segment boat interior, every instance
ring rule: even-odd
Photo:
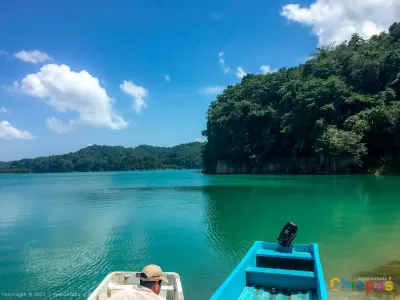
[[[87,300],[105,300],[112,296],[121,290],[127,288],[131,288],[135,285],[139,285],[140,280],[139,277],[140,272],[113,272],[108,275]],[[183,293],[180,278],[178,274],[173,272],[165,272],[164,275],[168,278],[168,283],[162,283],[160,295],[163,299],[170,300],[183,300]]]
[[[289,299],[308,300],[327,299],[324,279],[322,269],[319,258],[318,246],[314,244],[304,245],[297,244],[282,250],[278,244],[261,242],[256,242],[240,263],[214,295],[212,299],[237,299],[242,300],[249,299],[270,300],[274,299],[279,300]]]

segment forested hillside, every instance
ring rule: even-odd
[[[0,169],[3,168],[8,168],[10,164],[9,162],[1,162],[0,160]]]
[[[343,173],[370,172],[395,173],[400,171],[400,23],[394,23],[387,32],[376,35],[366,41],[356,34],[347,42],[317,49],[311,56],[310,60],[300,66],[291,68],[283,68],[274,73],[263,75],[250,74],[244,77],[241,83],[227,88],[209,107],[207,118],[207,127],[203,134],[209,139],[203,150],[204,172],[211,173]]]
[[[125,148],[121,146],[100,146],[96,145],[87,147],[76,152],[63,155],[58,155],[46,157],[41,157],[33,159],[24,159],[17,161],[11,162],[9,168],[0,169],[0,173],[25,173],[29,172],[38,173],[69,172],[75,172],[116,171],[135,170],[172,169],[180,169],[184,168],[191,169],[201,168],[201,151],[202,143],[195,142],[179,145],[171,148],[165,147],[158,147],[143,145],[133,148]]]

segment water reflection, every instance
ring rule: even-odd
[[[400,206],[398,177],[351,176],[206,176],[188,171],[155,172],[136,172],[81,174],[6,175],[0,178],[0,278],[2,289],[8,292],[29,291],[77,292],[84,294],[91,291],[108,272],[119,270],[138,270],[150,262],[161,265],[164,269],[180,273],[186,298],[196,300],[208,299],[239,261],[255,240],[275,241],[282,225],[291,219],[301,225],[297,243],[316,242],[320,244],[326,277],[350,276],[360,270],[368,270],[394,259],[400,244],[398,236]]]
[[[349,278],[360,270],[371,269],[396,258],[400,244],[398,233],[400,229],[400,204],[397,199],[399,194],[398,179],[393,177],[379,178],[372,176],[300,176],[294,177],[265,176],[254,180],[250,177],[234,178],[242,186],[224,184],[223,179],[228,181],[228,177],[215,178],[215,185],[204,186],[203,190],[208,195],[207,210],[205,222],[208,226],[208,242],[230,266],[222,267],[224,275],[219,280],[224,279],[234,267],[255,240],[275,241],[281,227],[291,219],[301,226],[296,242],[301,243],[318,242],[320,247],[326,279],[336,276],[340,276]],[[259,185],[257,181],[265,182]]]

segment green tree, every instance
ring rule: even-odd
[[[156,147],[145,145],[141,145],[134,148],[126,148],[119,146],[102,146],[94,145],[69,154],[46,157],[41,157],[34,159],[25,159],[5,164],[3,164],[0,173],[25,173],[29,172],[38,173],[69,172],[125,171],[130,170],[147,170],[173,168],[179,168],[198,169],[202,167],[201,150],[204,143],[195,142],[180,145],[173,147]]]
[[[283,68],[273,74],[259,75],[249,74],[238,84],[226,88],[211,104],[207,113],[207,128],[203,133],[208,139],[202,150],[204,168],[207,173],[217,173],[220,165],[231,172],[334,173],[340,173],[374,171],[383,166],[397,165],[400,158],[399,104],[400,98],[400,23],[394,23],[389,29],[389,33],[382,33],[365,40],[355,33],[349,41],[337,45],[333,44],[319,48],[311,54],[307,62],[295,68]]]

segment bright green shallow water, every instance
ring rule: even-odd
[[[291,219],[300,225],[297,243],[319,242],[326,280],[333,276],[348,277],[360,270],[368,270],[398,257],[400,242],[400,178],[367,176],[208,176],[185,170],[177,171],[4,175],[0,175],[0,293],[23,292],[43,292],[48,293],[76,292],[82,295],[73,299],[84,299],[109,272],[119,270],[139,270],[146,264],[153,263],[161,265],[164,270],[178,272],[181,276],[186,300],[207,300],[239,261],[255,240],[274,241],[284,223]]]

